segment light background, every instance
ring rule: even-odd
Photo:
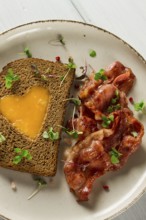
[[[146,59],[146,0],[43,0],[39,1],[35,0],[0,0],[0,33],[19,25],[34,21],[42,20],[55,19],[60,19],[81,21],[96,25],[97,26],[107,30],[119,36],[133,47]],[[115,220],[146,220],[146,194],[144,194],[142,198],[133,206],[124,213],[119,216]]]

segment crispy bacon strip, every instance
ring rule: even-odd
[[[83,132],[75,145],[66,151],[66,158],[64,166],[64,171],[67,182],[70,188],[75,194],[79,201],[87,201],[91,192],[95,180],[109,171],[120,169],[127,161],[130,155],[138,149],[141,143],[144,132],[144,127],[137,119],[133,117],[133,114],[128,107],[127,99],[125,93],[127,94],[132,87],[135,80],[135,77],[131,70],[123,65],[119,62],[115,62],[105,70],[105,75],[109,78],[105,81],[100,80],[96,81],[94,79],[94,73],[92,73],[88,80],[85,83],[80,91],[79,96],[82,102],[79,112],[79,117],[72,121],[75,129]],[[106,129],[102,127],[102,114],[109,116],[109,107],[113,108],[114,121]],[[111,153],[114,148],[119,154],[119,162],[113,163],[111,156]],[[121,110],[116,109],[116,104],[120,105]],[[132,135],[134,131],[136,135]],[[117,90],[118,92],[118,99],[117,96]]]
[[[118,103],[121,108],[123,108],[127,107],[127,102],[126,98],[125,93],[127,94],[130,90],[132,87],[135,80],[135,76],[129,68],[125,67],[119,62],[117,62],[119,61],[115,62],[106,69],[104,74],[109,78],[105,81],[99,80],[98,81],[94,80],[94,77],[95,73],[92,73],[88,80],[85,83],[81,89],[79,93],[79,96],[82,101],[83,105],[85,105],[91,112],[95,114],[95,118],[96,120],[100,120],[103,113],[105,114],[108,107],[111,103],[111,100],[115,97],[115,93],[117,89],[118,90],[120,94],[120,99]]]
[[[107,68],[105,69],[105,73],[104,73],[107,77],[108,78],[106,81],[98,80],[99,81],[94,80],[94,77],[95,73],[91,73],[91,74],[84,84],[79,93],[79,96],[81,100],[83,100],[89,98],[97,89],[100,85],[112,83],[120,90],[124,92],[128,93],[132,87],[135,80],[135,76],[130,69],[126,67],[122,64],[120,62],[116,61]]]
[[[131,89],[133,85],[135,80],[135,75],[132,73],[131,69],[127,68],[126,68],[123,74],[122,74],[118,76],[114,79],[113,84],[121,91],[125,92],[127,95],[128,93]]]
[[[104,174],[108,171],[119,169],[125,164],[128,158],[133,152],[137,150],[141,142],[142,137],[144,132],[143,125],[139,122],[129,113],[127,114],[126,110],[124,111],[119,111],[115,113],[115,120],[111,129],[102,129],[89,135],[84,139],[71,148],[67,150],[66,155],[66,159],[64,167],[64,172],[68,183],[70,188],[76,195],[79,201],[84,201],[88,200],[89,195],[92,189],[94,181],[99,177]],[[112,147],[116,148],[122,155],[118,164],[112,164],[111,161],[109,152],[110,152]],[[130,132],[134,130],[138,133],[137,137],[133,137]]]

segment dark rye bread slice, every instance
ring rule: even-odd
[[[3,69],[0,75],[0,98],[5,96],[14,94],[21,95],[25,94],[27,90],[34,86],[39,85],[44,87],[48,89],[51,95],[51,100],[47,112],[46,117],[43,123],[41,131],[37,138],[33,140],[22,134],[10,124],[6,118],[0,113],[0,131],[6,139],[3,143],[0,143],[0,166],[6,168],[24,172],[32,173],[38,175],[47,176],[51,176],[55,175],[57,167],[57,160],[59,141],[45,140],[42,136],[43,132],[50,127],[55,128],[55,131],[61,132],[61,128],[56,125],[62,125],[64,116],[66,103],[64,100],[68,97],[69,93],[74,77],[75,70],[71,69],[65,80],[60,87],[60,78],[67,73],[68,69],[67,65],[57,62],[56,63],[40,59],[34,58],[26,58],[24,59],[17,60],[6,65]],[[16,147],[29,150],[29,151],[32,156],[32,160],[28,160],[24,159],[17,165],[13,164],[13,159],[17,154],[13,152]],[[4,78],[9,68],[13,69],[14,73],[20,76],[20,80],[14,83],[11,89],[6,89],[5,84]],[[40,73],[45,73],[47,69],[51,75],[60,76],[58,77],[48,77],[46,81],[42,80],[40,76],[35,76],[32,66],[36,65]]]

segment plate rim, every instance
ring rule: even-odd
[[[93,28],[99,31],[103,32],[112,36],[120,41],[136,54],[136,55],[146,66],[146,61],[142,55],[132,46],[120,37],[113,33],[105,29],[98,26],[94,25],[90,23],[86,23],[81,21],[60,19],[47,19],[43,20],[40,20],[24,23],[20,25],[14,27],[0,33],[0,38],[6,34],[13,31],[18,29],[21,28],[36,24],[47,23],[55,23],[59,22],[62,23],[66,23],[77,24],[86,26],[90,28]],[[110,220],[118,216],[126,211],[139,200],[146,191],[146,183],[144,189],[140,192],[136,198],[134,199],[125,207],[116,212],[112,215],[104,219],[105,220]],[[0,213],[0,218],[2,218],[4,220],[14,220],[7,217]]]

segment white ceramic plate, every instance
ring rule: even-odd
[[[77,203],[73,195],[70,193],[64,177],[61,162],[58,163],[58,171],[52,182],[47,177],[48,187],[44,189],[31,200],[26,199],[31,194],[35,187],[35,183],[32,179],[31,175],[8,170],[0,168],[0,215],[12,220],[45,220],[49,219],[58,220],[92,220],[96,219],[100,220],[107,219],[114,217],[122,211],[127,209],[144,192],[146,185],[146,136],[144,136],[142,146],[129,160],[126,166],[119,171],[112,173],[106,175],[96,182],[92,196],[91,201],[84,203]],[[135,86],[132,91],[132,95],[136,101],[146,100],[145,81],[146,83],[146,64],[144,60],[140,55],[124,42],[120,39],[112,34],[106,31],[93,26],[77,22],[61,21],[47,21],[43,22],[38,22],[25,25],[13,29],[0,35],[0,69],[10,61],[24,57],[21,53],[26,45],[28,46],[34,57],[42,58],[51,60],[55,60],[55,57],[59,55],[63,62],[68,62],[69,55],[71,55],[78,67],[83,66],[86,60],[89,63],[97,70],[106,67],[115,60],[119,60],[125,65],[131,68],[136,75],[137,81]],[[62,35],[67,49],[55,42],[59,33]],[[90,58],[89,53],[90,48],[96,50],[97,54],[96,58]],[[17,188],[16,193],[11,189],[10,184],[11,180],[15,181]],[[106,183],[110,188],[110,192],[105,192],[101,186]],[[146,126],[146,117],[142,116],[141,119]]]

